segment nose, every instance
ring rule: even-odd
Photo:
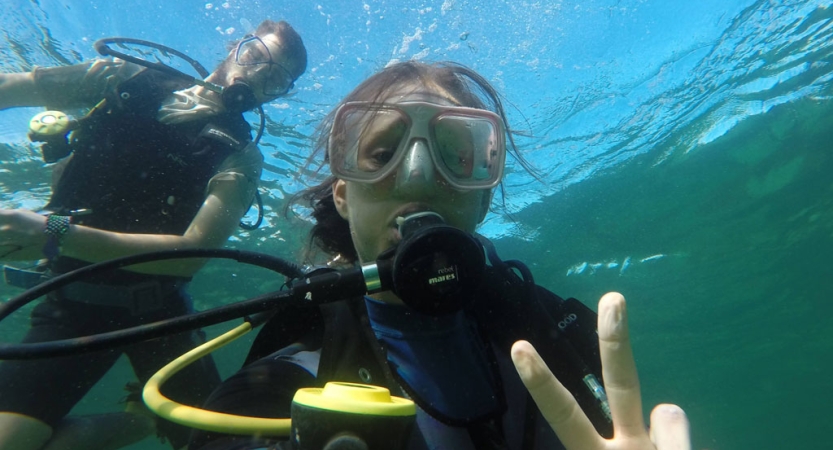
[[[427,144],[424,139],[414,139],[409,145],[405,157],[398,168],[396,182],[397,189],[406,189],[410,190],[433,186],[435,182],[435,169]]]

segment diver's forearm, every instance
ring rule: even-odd
[[[31,106],[41,106],[45,104],[45,101],[35,82],[34,72],[24,72],[20,73],[0,73],[0,110],[16,107]]]
[[[187,237],[178,235],[134,234],[112,232],[78,225],[72,225],[70,231],[64,236],[61,248],[61,255],[92,262],[97,262],[136,254],[175,249],[184,249],[200,247],[201,243]],[[143,273],[188,277],[192,276],[206,263],[204,259],[191,259],[159,261],[128,267],[127,270]]]

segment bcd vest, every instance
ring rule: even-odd
[[[92,213],[75,218],[73,222],[110,231],[133,233],[183,234],[204,201],[208,181],[217,171],[219,165],[233,152],[241,150],[250,140],[250,127],[241,114],[226,114],[174,125],[167,125],[155,120],[162,101],[175,90],[188,86],[179,80],[154,70],[145,70],[121,84],[113,95],[108,96],[105,110],[95,113],[71,134],[72,157],[66,164],[46,209],[59,213],[85,209]]]
[[[115,232],[157,234],[183,234],[204,202],[208,182],[229,155],[244,148],[250,141],[250,127],[241,114],[224,114],[173,125],[164,124],[155,119],[162,101],[174,91],[188,87],[187,83],[158,71],[146,70],[123,82],[107,97],[105,107],[92,113],[70,136],[72,156],[59,164],[65,164],[52,196],[45,209],[60,214],[69,214],[73,211],[86,210],[85,214],[74,217],[73,223]],[[53,263],[53,270],[60,273],[85,265],[82,261],[62,257]]]

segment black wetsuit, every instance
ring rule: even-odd
[[[230,114],[173,125],[162,124],[155,119],[161,103],[173,91],[184,87],[181,81],[148,69],[121,83],[107,99],[106,110],[97,112],[72,134],[73,156],[68,160],[46,209],[61,215],[84,209],[90,213],[73,218],[73,222],[105,230],[128,233],[183,234],[203,203],[209,180],[228,156],[241,150],[250,140],[250,127],[241,114]],[[121,329],[185,314],[191,310],[191,300],[183,289],[189,279],[117,271],[53,293],[33,310],[30,328],[23,341],[27,343],[72,338]],[[15,412],[36,418],[54,427],[113,365],[122,353],[126,354],[140,382],[144,382],[162,366],[201,343],[203,338],[200,332],[188,332],[116,349],[68,357],[29,361],[0,361],[0,411]],[[221,380],[211,358],[205,358],[170,379],[164,393],[186,404],[200,404]],[[158,429],[176,449],[187,443],[190,429],[159,419]],[[59,274],[86,265],[83,261],[59,256],[50,265],[50,271]],[[60,70],[77,71],[77,67],[40,69],[45,85],[52,79],[60,79]]]

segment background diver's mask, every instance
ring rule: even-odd
[[[267,98],[282,96],[291,90],[295,85],[291,73],[280,64],[276,63],[269,48],[259,36],[246,36],[237,46],[234,57],[235,63],[240,66],[250,68],[253,75],[263,77],[263,96]],[[247,111],[258,106],[258,101],[253,89],[245,80],[237,79],[231,85],[224,88],[222,93],[223,104],[227,110],[237,112]]]
[[[328,148],[331,170],[336,177],[350,181],[374,183],[386,178],[405,161],[410,174],[412,164],[425,166],[429,157],[434,167],[452,187],[463,190],[494,188],[500,181],[503,174],[506,153],[504,124],[500,117],[490,111],[464,107],[445,106],[424,102],[406,102],[393,104],[361,102],[347,102],[337,110],[330,135]],[[419,155],[410,155],[418,150]]]
[[[257,36],[247,36],[239,43],[235,52],[235,63],[240,66],[250,68],[253,76],[263,77],[262,95],[268,99],[287,94],[294,86],[294,81],[292,75],[285,67],[275,62],[267,45]],[[246,111],[254,108],[258,105],[258,101],[250,84],[243,80],[238,79],[232,84],[224,88],[222,92],[222,97],[225,108],[231,111]]]

